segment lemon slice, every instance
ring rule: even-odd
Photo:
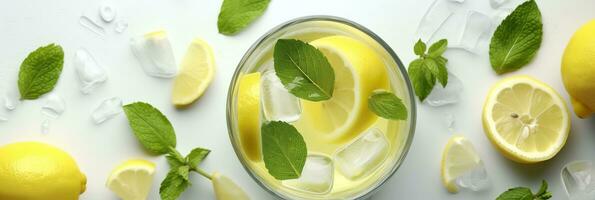
[[[172,99],[173,104],[177,106],[186,106],[192,103],[201,96],[212,81],[215,73],[215,61],[211,47],[207,43],[200,39],[194,39],[190,45],[181,64],[181,70],[174,80]]]
[[[557,154],[564,145],[569,134],[570,120],[567,107],[565,103],[556,91],[547,85],[537,80],[527,76],[513,76],[497,83],[491,90],[484,105],[483,114],[483,126],[486,134],[492,143],[502,152],[504,156],[514,161],[522,163],[533,163],[548,160]]]
[[[106,183],[107,187],[123,200],[145,200],[147,197],[152,183],[155,170],[155,164],[145,160],[128,160],[120,165],[112,171]]]
[[[482,162],[480,158],[477,154],[471,142],[465,138],[461,136],[452,136],[449,140],[446,146],[443,151],[441,166],[441,175],[442,181],[445,186],[449,192],[454,193],[458,192],[458,187],[456,183],[457,178],[461,177],[466,173],[473,171],[476,167],[482,167]]]
[[[239,139],[244,152],[249,159],[253,161],[257,161],[261,159],[260,134],[260,84],[261,75],[258,71],[254,73],[246,74],[242,75],[239,81],[238,100],[237,99],[238,113]]]
[[[382,59],[374,50],[360,41],[344,36],[329,36],[312,41],[310,44],[319,49],[327,58],[334,70],[335,75],[334,92],[332,98],[326,101],[314,102],[302,100],[302,122],[313,128],[323,136],[332,141],[349,141],[365,130],[376,121],[377,117],[367,108],[368,98],[375,89],[388,89],[388,79]]]

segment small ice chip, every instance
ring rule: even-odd
[[[96,22],[88,17],[83,15],[79,19],[79,24],[85,28],[100,36],[106,35],[105,34],[106,32],[104,28]]]
[[[426,12],[418,25],[417,34],[421,40],[426,42],[430,40],[434,34],[438,31],[450,16],[453,15],[454,11],[451,4],[453,3],[448,0],[435,0]]]
[[[428,105],[437,107],[456,103],[460,100],[460,96],[463,89],[463,85],[459,78],[453,74],[449,72],[448,75],[448,82],[445,88],[440,83],[436,83],[432,91],[428,96],[425,101]]]
[[[301,176],[297,179],[286,180],[282,181],[282,184],[293,189],[300,191],[309,192],[317,194],[323,194],[327,193],[331,190],[334,181],[333,176],[333,163],[331,159],[327,156],[320,154],[310,154],[307,158]]]
[[[102,101],[96,108],[91,115],[92,121],[96,124],[100,124],[108,120],[121,113],[122,111],[122,101],[121,99],[117,97],[113,97]]]
[[[103,21],[108,22],[108,23],[113,21],[114,20],[116,16],[116,12],[115,8],[110,5],[102,5],[99,10],[100,16]]]
[[[151,32],[144,35],[135,37],[131,39],[131,47],[133,52],[145,73],[150,76],[162,78],[171,78],[175,76],[178,70],[177,67],[172,48],[165,31],[161,30],[159,31]]]
[[[261,84],[261,99],[265,118],[270,121],[278,121],[292,122],[296,121],[300,118],[301,112],[301,107],[300,100],[292,94],[288,92],[279,79],[276,74],[274,70],[269,70],[263,73]]]
[[[75,52],[74,66],[78,79],[80,83],[80,91],[84,94],[88,94],[92,92],[95,88],[103,83],[107,80],[107,75],[105,69],[96,62],[96,61],[86,49],[82,48]]]
[[[338,170],[345,176],[350,179],[355,180],[372,172],[378,167],[380,166],[387,156],[389,147],[389,144],[383,132],[376,128],[372,128],[363,133],[356,139],[352,143],[345,146],[336,152],[334,156],[334,162]]]
[[[14,87],[9,88],[4,94],[3,98],[4,102],[4,107],[9,110],[11,111],[15,109],[20,103],[20,93],[18,88],[16,84],[15,83]]]
[[[452,132],[454,131],[455,121],[456,123],[455,116],[451,113],[449,113],[445,115],[445,117],[444,121],[447,128],[450,132]]]
[[[45,115],[52,118],[58,118],[65,110],[65,103],[63,99],[59,96],[55,94],[51,94],[45,99],[45,103],[43,104],[41,112]]]
[[[478,52],[477,47],[478,44],[483,35],[489,32],[492,26],[491,23],[492,19],[486,15],[482,13],[475,11],[469,11],[467,15],[466,22],[458,44],[462,48],[473,53]]]
[[[120,19],[115,22],[115,27],[114,29],[116,33],[120,33],[124,32],[127,28],[128,27],[128,23],[125,21]]]
[[[466,172],[460,176],[456,179],[456,184],[460,187],[469,189],[473,191],[479,191],[487,187],[489,181],[487,173],[485,166],[481,160],[480,163],[471,170]]]
[[[569,199],[574,200],[590,200],[595,199],[595,171],[593,167],[593,163],[590,161],[574,161],[564,166],[561,172],[561,176],[562,182]]]
[[[47,119],[43,121],[41,125],[41,134],[45,135],[49,133],[49,131],[50,121]]]

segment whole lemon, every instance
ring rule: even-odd
[[[0,147],[0,199],[13,200],[71,200],[78,199],[79,195],[85,191],[86,183],[86,177],[79,169],[74,159],[64,151],[49,145],[37,142],[19,142]]]
[[[591,115],[595,109],[595,20],[592,20],[577,30],[566,47],[562,60],[561,71],[562,77],[565,87],[571,98],[571,102],[574,108],[575,113],[581,118],[585,118]]]

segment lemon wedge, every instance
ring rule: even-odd
[[[258,71],[250,74],[245,74],[240,77],[237,103],[238,109],[238,124],[240,133],[239,136],[240,142],[246,156],[253,161],[257,161],[261,159],[260,134],[260,83],[261,75]]]
[[[152,183],[155,172],[155,164],[145,160],[128,160],[120,165],[112,171],[106,183],[107,187],[123,200],[146,200]]]
[[[326,57],[333,68],[335,75],[334,92],[332,98],[326,101],[316,102],[302,100],[302,115],[303,121],[299,122],[307,124],[322,136],[327,136],[326,140],[337,142],[349,141],[364,131],[378,119],[368,108],[368,98],[375,89],[388,89],[388,79],[384,64],[381,58],[372,48],[357,40],[344,36],[329,36],[312,41],[310,44],[319,49]]]
[[[201,96],[213,80],[215,72],[215,61],[211,47],[207,43],[200,39],[194,39],[190,45],[181,64],[181,69],[174,81],[172,101],[175,106],[186,106],[192,103]]]
[[[483,125],[485,132],[489,139],[502,153],[506,157],[514,161],[521,163],[533,163],[548,160],[557,154],[564,145],[569,134],[570,122],[568,110],[565,103],[556,91],[544,83],[527,76],[513,76],[500,81],[493,86],[486,100],[483,110]]]
[[[444,148],[441,165],[441,178],[443,183],[449,192],[454,193],[458,192],[459,189],[456,183],[457,179],[465,174],[470,172],[479,167],[483,167],[483,164],[480,158],[476,152],[471,142],[465,138],[461,136],[452,136],[449,140],[445,148]]]

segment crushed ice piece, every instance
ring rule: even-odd
[[[114,20],[116,16],[116,12],[115,8],[110,5],[102,5],[99,10],[100,16],[103,21],[108,22],[108,23],[113,21]]]
[[[588,200],[595,199],[595,171],[593,167],[593,163],[590,161],[574,161],[564,166],[561,172],[562,183],[567,194],[570,200]]]
[[[422,41],[429,41],[432,37],[442,26],[446,21],[449,18],[453,15],[454,11],[450,2],[447,2],[447,0],[435,0],[426,12],[422,18],[418,26],[417,30],[417,34]]]
[[[98,35],[102,36],[105,35],[106,32],[104,28],[96,22],[88,17],[83,15],[79,19],[79,24],[82,26]]]
[[[436,83],[432,91],[428,96],[425,101],[428,105],[437,107],[455,103],[459,102],[461,93],[463,89],[463,85],[459,78],[453,74],[449,72],[448,75],[448,82],[445,88],[440,83]]]
[[[323,194],[327,193],[331,190],[334,181],[333,176],[333,163],[331,159],[327,156],[320,154],[309,154],[306,160],[301,176],[297,179],[286,180],[282,181],[282,184],[293,189],[300,191],[309,192],[319,194]]]
[[[128,27],[128,23],[125,21],[120,19],[115,22],[115,29],[114,27],[115,32],[120,33],[124,32],[127,28]]]
[[[52,118],[58,118],[65,110],[65,101],[59,95],[53,94],[49,94],[45,100],[45,102],[42,107],[41,112],[45,115]]]
[[[175,76],[178,70],[177,67],[172,48],[165,31],[159,31],[151,32],[144,35],[135,37],[131,39],[131,46],[134,54],[141,65],[145,73],[150,76],[162,78],[170,78]]]
[[[444,121],[447,128],[450,132],[452,132],[454,131],[455,121],[456,123],[455,116],[451,113],[449,113],[445,115]]]
[[[351,143],[338,150],[334,157],[334,163],[338,170],[346,177],[350,179],[355,180],[372,172],[378,167],[380,166],[387,156],[389,144],[383,132],[375,127],[365,132]]]
[[[84,94],[88,94],[92,92],[95,88],[103,83],[107,80],[107,76],[106,72],[104,68],[98,64],[91,54],[85,49],[81,47],[75,54],[74,65],[77,76],[80,83],[80,91]]]
[[[21,101],[20,98],[20,93],[18,88],[16,84],[15,83],[14,87],[9,88],[5,93],[3,98],[4,102],[4,107],[7,109],[12,111],[12,110],[16,109],[16,108]]]
[[[49,131],[50,121],[47,119],[43,121],[41,125],[41,134],[45,135],[49,133]]]
[[[261,99],[265,118],[270,121],[279,121],[292,122],[296,121],[300,118],[301,112],[301,107],[300,100],[288,91],[283,85],[280,80],[277,76],[274,70],[271,70],[264,72],[261,82]]]
[[[491,29],[492,25],[491,24],[491,18],[484,14],[476,11],[469,11],[467,15],[466,22],[461,35],[458,46],[470,52],[478,52],[477,47],[479,42],[483,35],[488,33]]]
[[[121,99],[117,97],[113,97],[113,98],[106,99],[101,102],[92,113],[91,115],[92,121],[96,124],[100,124],[114,117],[122,112],[122,101]]]
[[[462,174],[461,176],[457,177],[456,182],[456,183],[459,187],[469,189],[473,191],[479,191],[487,187],[489,181],[486,168],[482,161],[480,161],[480,163],[471,170]]]

